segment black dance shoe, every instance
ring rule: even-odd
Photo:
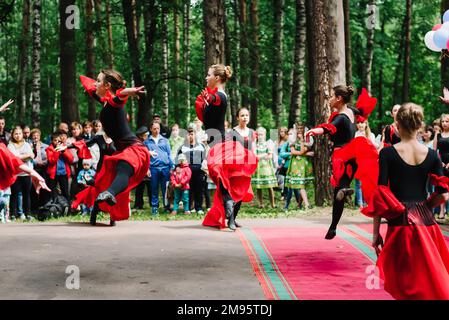
[[[105,202],[109,205],[112,206],[116,204],[116,200],[114,196],[108,191],[104,191],[98,195],[95,201],[97,203]]]
[[[329,240],[333,239],[336,235],[336,229],[333,229],[329,228],[329,229],[326,235],[325,234],[325,239]]]

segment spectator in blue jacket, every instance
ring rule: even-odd
[[[159,201],[159,185],[161,189],[164,207],[165,211],[170,212],[169,204],[166,198],[167,185],[170,180],[171,171],[173,170],[174,166],[171,156],[171,152],[169,140],[160,135],[160,124],[157,122],[152,122],[150,126],[151,134],[148,139],[144,141],[145,144],[150,151],[151,159],[150,165],[152,197],[151,200],[152,214],[155,215],[158,213]]]

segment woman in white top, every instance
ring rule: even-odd
[[[23,220],[31,219],[30,212],[30,195],[32,183],[31,178],[28,173],[23,172],[17,175],[17,179],[11,187],[11,199],[10,203],[12,215],[17,216],[18,208],[18,195],[21,191],[22,195],[23,214],[19,217]],[[24,162],[25,165],[31,169],[33,168],[33,160],[35,156],[29,143],[25,142],[22,129],[21,127],[15,127],[11,134],[11,140],[8,145],[8,149],[17,157]]]

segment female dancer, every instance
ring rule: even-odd
[[[401,139],[398,132],[397,125],[397,121],[396,116],[398,111],[400,107],[401,106],[397,104],[395,105],[394,105],[391,111],[391,114],[393,118],[393,123],[385,127],[382,133],[382,147],[387,147],[395,144],[401,141]]]
[[[117,71],[105,69],[100,72],[96,81],[80,75],[81,82],[88,94],[103,105],[100,115],[100,120],[103,125],[104,132],[114,141],[117,152],[110,156],[105,156],[101,169],[97,174],[95,180],[95,185],[87,188],[79,193],[72,205],[74,209],[81,203],[85,203],[89,208],[95,204],[91,217],[91,224],[95,226],[97,210],[109,212],[111,217],[111,225],[115,225],[115,221],[128,219],[129,215],[130,191],[141,182],[147,173],[150,162],[150,154],[142,142],[132,133],[127,120],[127,115],[124,109],[128,96],[136,96],[144,92],[144,87],[125,88],[126,83]]]
[[[442,234],[433,216],[431,209],[447,199],[448,184],[449,179],[443,176],[441,163],[436,152],[419,143],[417,139],[417,133],[421,126],[424,118],[421,107],[412,103],[407,103],[400,108],[397,114],[397,124],[401,138],[401,142],[387,148],[382,149],[379,156],[379,173],[378,188],[371,199],[369,207],[361,211],[367,215],[374,218],[373,225],[373,240],[372,244],[378,255],[377,265],[384,283],[385,290],[397,299],[449,299],[449,251]],[[379,232],[379,228],[382,216],[388,220],[388,228],[384,246],[383,240]],[[428,177],[437,186],[436,191],[427,199],[426,185]]]
[[[241,134],[233,134],[234,138],[240,142],[229,140],[223,142],[225,134],[224,120],[227,106],[227,96],[224,90],[226,82],[231,76],[232,72],[229,66],[219,65],[212,65],[209,69],[206,77],[207,87],[197,98],[195,105],[198,118],[203,122],[209,139],[208,143],[211,148],[207,160],[209,173],[212,180],[217,186],[212,207],[203,221],[203,225],[226,228],[225,219],[228,218],[228,227],[232,230],[236,230],[235,216],[240,206],[235,204],[241,201],[250,202],[253,198],[251,187],[251,176],[257,168],[257,159],[252,151],[245,148],[242,144]],[[249,118],[249,113],[243,117]]]
[[[332,222],[324,239],[333,239],[336,235],[336,228],[344,209],[345,198],[354,193],[354,189],[350,189],[350,184],[355,175],[357,170],[362,182],[362,186],[366,198],[369,198],[375,186],[375,181],[377,178],[377,171],[370,168],[376,164],[378,155],[375,147],[369,140],[362,137],[354,138],[356,130],[354,112],[359,113],[365,117],[374,109],[377,99],[369,97],[367,92],[364,88],[356,104],[358,109],[349,108],[348,105],[355,90],[350,86],[341,85],[334,88],[330,103],[331,110],[338,110],[331,115],[328,123],[319,125],[318,127],[310,130],[306,133],[306,137],[310,135],[320,135],[326,133],[330,134],[333,145],[333,151],[332,162],[333,174],[331,178],[331,183],[335,189],[334,192],[332,214]]]
[[[443,174],[449,178],[449,114],[442,114],[440,118],[440,122],[441,132],[436,134],[434,138],[433,145],[433,149],[437,151],[441,159],[443,168]],[[444,219],[446,214],[446,206],[444,203],[440,206],[440,210],[438,218],[440,219]]]

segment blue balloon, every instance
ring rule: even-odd
[[[447,43],[449,39],[449,30],[445,28],[440,28],[440,29],[436,31],[433,37],[433,40],[436,46],[441,49],[447,49]]]
[[[449,20],[449,10],[447,10],[443,15],[443,23],[446,22],[448,22]]]

